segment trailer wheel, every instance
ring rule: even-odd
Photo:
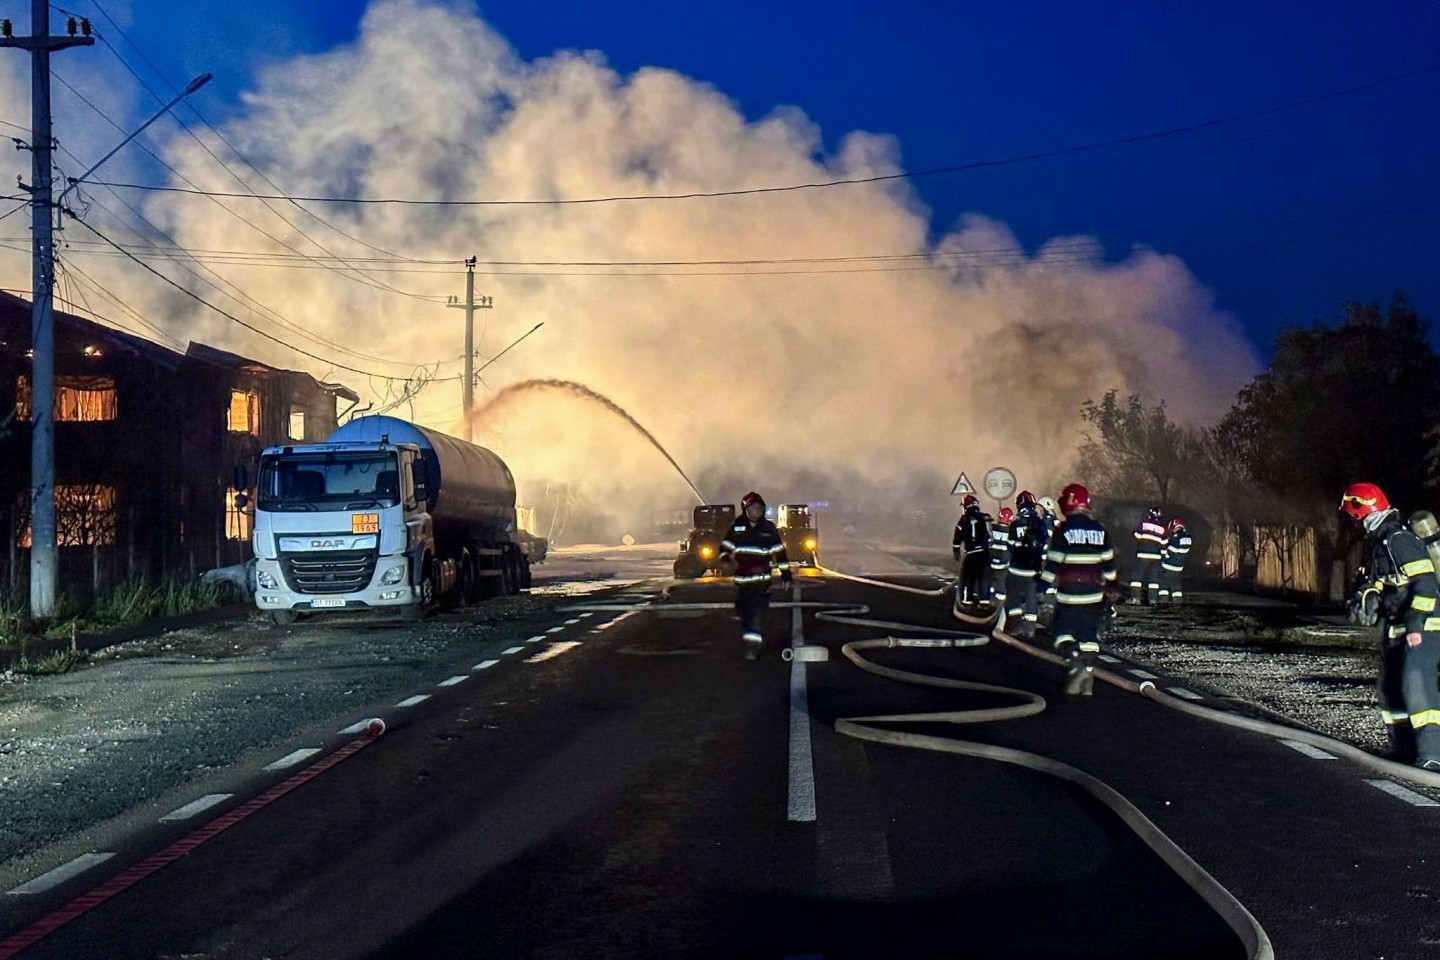
[[[473,604],[479,599],[478,594],[477,576],[474,556],[467,550],[461,560],[456,590],[462,604],[467,605]]]
[[[532,569],[527,559],[522,558],[520,562],[521,579],[521,590],[530,590],[533,584],[533,578]]]
[[[513,553],[508,552],[503,560],[502,570],[503,594],[512,595],[519,592],[521,578],[517,558]]]

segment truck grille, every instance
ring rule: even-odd
[[[373,578],[378,556],[377,551],[345,552],[331,552],[281,555],[281,570],[291,589],[297,592],[312,594],[325,594],[353,592],[367,587]]]

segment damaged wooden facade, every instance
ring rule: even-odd
[[[119,330],[67,314],[55,312],[55,399],[56,493],[61,591],[88,594],[130,579],[194,575],[208,568],[239,562],[250,557],[250,517],[236,509],[229,486],[235,464],[248,464],[267,445],[322,441],[358,398],[350,389],[192,342],[183,354]],[[0,550],[0,589],[22,590],[28,570],[31,394],[30,381],[30,302],[0,292],[0,527],[6,547]]]

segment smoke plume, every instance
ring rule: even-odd
[[[751,486],[778,500],[908,498],[935,485],[931,509],[945,509],[954,475],[1004,463],[1039,493],[1060,484],[1077,444],[1080,404],[1112,387],[1162,400],[1182,419],[1208,419],[1222,410],[1257,363],[1236,322],[1177,258],[1138,247],[1113,261],[1088,237],[1061,237],[1028,252],[998,218],[971,213],[937,240],[913,187],[904,181],[711,199],[522,206],[297,205],[173,194],[128,197],[190,250],[290,251],[236,219],[235,213],[312,256],[382,257],[373,247],[421,260],[479,257],[477,287],[495,301],[477,322],[478,352],[488,358],[540,320],[546,327],[487,370],[477,403],[527,379],[562,379],[590,386],[633,413],[716,500],[735,500]],[[883,135],[852,131],[826,153],[820,132],[798,107],[781,106],[751,121],[719,90],[663,68],[619,75],[599,53],[564,51],[527,63],[465,2],[374,0],[353,43],[263,69],[222,133],[290,195],[475,199],[553,199],[720,190],[898,173],[900,145]],[[209,268],[320,340],[304,338],[165,262],[156,266],[197,292],[314,354],[396,377],[441,361],[440,378],[459,374],[461,311],[414,300],[303,261],[300,265],[212,263]],[[687,488],[646,442],[601,408],[541,390],[495,407],[478,433],[526,481],[573,485],[614,514],[616,527],[642,524],[650,511],[689,503]],[[132,264],[76,245],[66,256],[176,337],[214,342],[274,364],[349,383],[381,405],[401,388],[298,355],[168,291]],[[463,268],[392,262],[370,280],[442,300],[463,290]],[[176,170],[204,189],[235,192],[238,183],[194,142],[172,130],[158,145]],[[447,431],[460,424],[459,383],[429,384],[395,411]],[[869,257],[908,254],[908,260],[669,267],[572,264]],[[91,208],[90,218],[132,243],[135,223],[108,193],[89,191],[118,215]],[[274,190],[207,131],[199,134],[261,193]],[[27,286],[28,267],[20,254],[5,254],[6,286]],[[70,239],[94,240],[74,225]]]

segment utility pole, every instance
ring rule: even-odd
[[[477,303],[474,291],[474,273],[478,258],[472,256],[466,260],[466,291],[464,303],[458,302],[452,297],[447,307],[465,309],[464,364],[462,391],[464,438],[468,441],[473,440],[473,427],[471,420],[473,408],[475,376],[474,309],[489,309],[494,306],[491,296],[482,296]]]
[[[32,411],[30,614],[35,619],[54,616],[58,559],[54,488],[54,342],[53,313],[54,251],[53,239],[54,213],[51,164],[52,132],[50,101],[50,52],[94,43],[88,19],[78,23],[83,35],[77,36],[77,20],[69,17],[66,36],[50,36],[50,8],[48,0],[32,0],[32,36],[15,38],[10,20],[0,22],[0,46],[28,50],[32,57],[32,185],[28,188],[32,198],[32,301],[31,344],[33,355],[31,374]]]

